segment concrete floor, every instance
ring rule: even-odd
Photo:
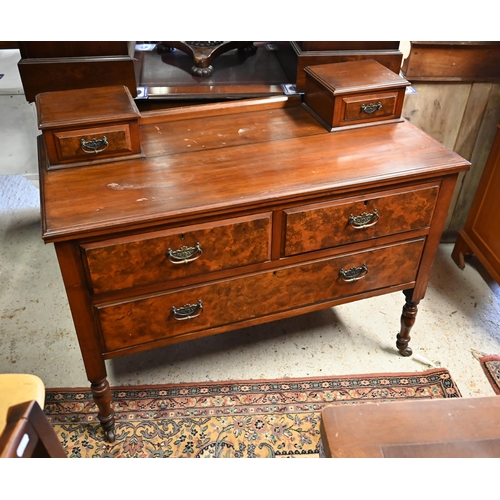
[[[420,304],[418,317],[412,333],[413,358],[402,358],[395,348],[395,336],[399,330],[399,320],[404,299],[403,293],[395,293],[297,317],[128,356],[107,362],[110,384],[125,385],[206,381],[211,380],[250,379],[391,372],[418,372],[430,368],[419,357],[449,370],[464,397],[494,395],[473,353],[500,353],[500,287],[489,279],[476,261],[472,260],[462,272],[450,258],[452,244],[441,244],[426,297]],[[41,238],[39,189],[22,175],[0,175],[0,372],[25,372],[38,374],[48,387],[84,387],[88,385],[53,246],[44,244]]]

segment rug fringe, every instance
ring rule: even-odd
[[[473,356],[475,359],[479,360],[483,357],[487,356],[491,356],[493,354],[488,354],[484,352],[475,350],[471,348],[471,352]]]
[[[426,365],[433,368],[440,368],[441,363],[438,361],[435,363],[431,361],[423,356],[417,353],[414,353],[413,356],[414,359],[421,362]]]

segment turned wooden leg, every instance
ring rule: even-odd
[[[465,265],[465,255],[469,255],[473,253],[469,246],[464,240],[461,234],[459,233],[451,255],[452,258],[456,264],[460,269],[464,269]]]
[[[417,306],[419,301],[413,302],[411,298],[412,292],[411,290],[409,291],[404,291],[406,298],[406,302],[403,308],[401,319],[401,328],[399,333],[397,336],[396,346],[401,355],[407,357],[412,355],[412,350],[408,344],[411,339],[410,332],[414,324],[418,310]]]
[[[115,433],[114,429],[115,425],[114,411],[111,406],[111,390],[108,382],[106,378],[105,378],[98,382],[91,384],[91,390],[93,394],[93,398],[99,409],[98,418],[104,430],[107,440],[111,443],[115,441]]]

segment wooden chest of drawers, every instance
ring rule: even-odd
[[[408,343],[419,300],[424,296],[433,259],[438,246],[457,176],[469,163],[405,121],[329,134],[301,105],[299,98],[279,98],[206,105],[143,114],[139,121],[141,141],[147,157],[74,169],[47,170],[46,145],[39,139],[43,238],[55,245],[85,365],[102,425],[112,441],[114,420],[105,364],[106,359],[311,311],[390,292],[404,291],[406,298],[396,345],[403,356],[412,354]]]

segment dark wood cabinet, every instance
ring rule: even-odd
[[[403,63],[402,72],[412,82],[500,82],[500,41],[412,41],[410,53]]]
[[[500,198],[499,194],[500,184],[500,126],[499,124],[495,138],[468,216],[464,227],[459,233],[452,254],[453,259],[459,267],[465,268],[465,256],[474,254],[496,282],[500,284]]]
[[[106,41],[79,42],[73,41],[23,41],[18,43],[21,56],[18,67],[26,98],[30,102],[34,102],[36,95],[43,92],[48,92],[73,89],[92,88],[110,85],[126,85],[133,97],[137,97],[138,73],[135,68],[134,55],[135,42]]]

